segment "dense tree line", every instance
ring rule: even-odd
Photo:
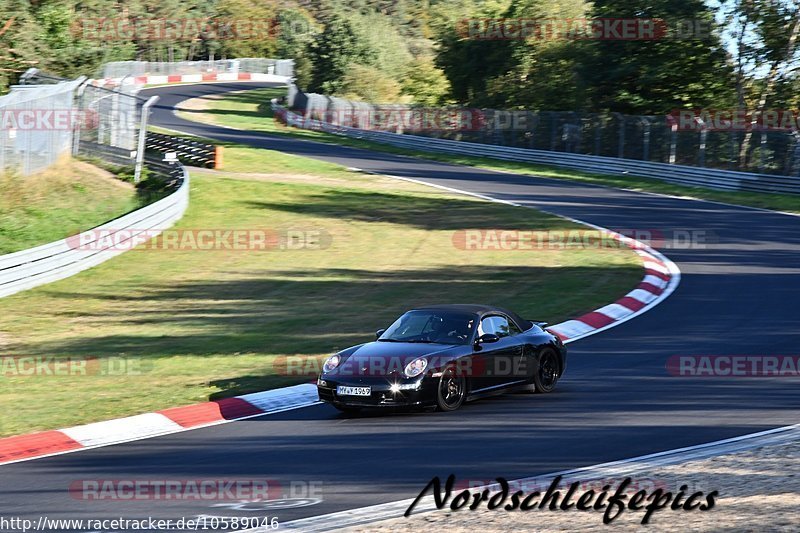
[[[792,0],[475,0],[93,0],[0,0],[0,92],[30,65],[65,76],[95,73],[104,62],[130,59],[163,61],[244,57],[288,57],[296,60],[298,83],[303,89],[376,102],[412,102],[424,105],[458,104],[471,106],[563,110],[602,110],[655,115],[686,107],[791,107],[800,104],[797,64],[800,15]],[[537,35],[515,39],[475,37],[468,28],[477,21],[627,19],[635,17],[663,21],[661,38],[648,40],[590,39],[578,32],[566,38]],[[181,25],[173,34],[125,33],[123,22],[207,20],[218,21],[251,21],[249,37],[228,38],[208,26]],[[256,27],[258,21],[271,21],[271,25]]]

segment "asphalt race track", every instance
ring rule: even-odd
[[[637,193],[561,181],[510,175],[356,149],[202,125],[176,118],[170,109],[182,99],[266,84],[230,83],[165,87],[146,91],[161,96],[152,124],[216,139],[283,151],[377,172],[412,178],[517,202],[613,229],[689,230],[705,232],[713,244],[691,249],[660,249],[682,269],[682,282],[672,296],[649,312],[622,325],[570,345],[569,368],[556,393],[545,397],[517,394],[471,403],[455,413],[409,414],[347,418],[322,405],[167,436],[0,467],[0,514],[37,518],[46,508],[50,517],[81,518],[114,517],[277,516],[281,522],[415,496],[432,476],[454,474],[460,479],[519,478],[717,440],[798,422],[800,399],[796,378],[691,378],[670,376],[664,366],[672,355],[796,355],[800,350],[800,218],[765,211]],[[321,483],[320,504],[290,509],[263,510],[260,506],[168,501],[147,502],[79,501],[66,492],[72,481],[87,479],[143,479],[252,478],[276,480],[283,488],[298,482]],[[381,324],[365,329],[365,340]]]

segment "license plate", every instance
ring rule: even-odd
[[[337,386],[337,395],[362,396],[370,396],[371,392],[371,387],[361,387],[343,386],[339,385],[341,386]]]

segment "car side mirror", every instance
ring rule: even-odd
[[[499,342],[500,338],[498,335],[492,333],[485,333],[476,339],[476,345]]]
[[[386,329],[381,329],[377,330],[375,336],[376,334],[376,339],[379,338],[385,333]]]

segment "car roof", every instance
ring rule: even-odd
[[[431,310],[450,311],[463,312],[472,314],[476,314],[482,317],[489,314],[498,313],[504,314],[513,320],[523,331],[529,329],[532,325],[531,321],[523,319],[515,313],[506,309],[500,307],[484,304],[442,304],[440,305],[431,305],[415,308],[412,310]]]

